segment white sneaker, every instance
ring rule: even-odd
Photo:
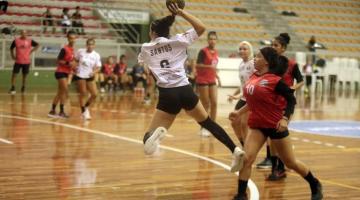
[[[201,128],[199,134],[201,135],[199,136],[206,137],[210,137],[211,133],[206,129],[205,128]]]
[[[151,155],[157,150],[161,140],[164,138],[167,132],[167,130],[163,127],[159,127],[153,131],[149,137],[148,137],[144,143],[144,150],[145,154],[150,155]]]
[[[90,113],[87,107],[84,112],[82,114],[82,118],[85,120],[90,120],[91,118]]]
[[[233,156],[232,164],[231,162],[231,167],[230,171],[233,173],[237,172],[241,170],[243,166],[243,164],[245,153],[243,150],[238,147],[237,146],[234,150],[232,157]]]
[[[101,93],[105,93],[105,88],[101,87],[100,90]]]

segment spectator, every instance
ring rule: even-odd
[[[16,28],[12,22],[10,22],[10,26],[8,27],[4,27],[1,32],[2,34],[7,35],[11,35],[9,36],[15,35],[17,29]]]
[[[312,53],[312,64],[314,64],[316,60],[316,54],[315,56],[316,48],[316,41],[315,36],[311,36],[311,37],[308,42],[307,46],[308,50]]]
[[[146,89],[147,87],[147,75],[144,66],[139,64],[135,64],[133,67],[132,75],[133,79],[133,88],[135,88],[137,86],[138,82],[142,82],[143,87]]]
[[[80,13],[80,7],[78,6],[77,5],[75,13],[73,13],[72,18],[72,25],[77,33],[80,34],[85,34],[84,31],[82,20],[82,15]]]
[[[63,11],[62,15],[61,16],[62,20],[61,18],[61,25],[63,29],[63,33],[66,34],[68,31],[69,27],[71,27],[71,22],[70,17],[68,11],[69,13],[69,9],[68,8],[64,8]]]
[[[7,0],[0,0],[0,14],[3,14],[7,12],[8,3]]]
[[[15,63],[13,69],[11,81],[11,88],[9,92],[11,94],[15,94],[16,92],[15,88],[16,78],[17,74],[22,70],[23,75],[21,92],[24,93],[25,89],[27,73],[28,74],[29,72],[31,60],[30,62],[30,55],[39,48],[39,44],[30,38],[27,37],[27,33],[25,30],[21,30],[21,36],[15,39],[12,43],[10,49],[11,56],[14,61],[15,59]]]
[[[114,69],[116,65],[113,56],[109,56],[106,61],[106,63],[102,66],[100,76],[100,89],[101,93],[104,93],[105,91],[105,87],[108,86],[108,89],[106,90],[110,91],[112,90],[114,91],[116,90],[117,82],[117,77],[114,73]]]
[[[50,8],[46,8],[48,9],[43,13],[42,17],[43,33],[46,33],[47,32],[47,28],[48,26],[52,27],[52,32],[54,35],[55,31],[55,27],[53,22],[54,20],[53,21],[53,16],[50,10]]]
[[[125,91],[125,87],[130,81],[127,72],[127,57],[125,55],[121,55],[120,58],[120,60],[118,64],[114,70],[114,72],[118,77],[120,89]]]

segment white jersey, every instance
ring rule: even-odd
[[[148,43],[144,43],[141,48],[141,51],[138,57],[138,62],[146,64],[149,68],[155,77],[157,81],[157,86],[164,88],[171,88],[183,86],[190,84],[187,77],[185,71],[184,64],[187,58],[187,47],[195,41],[199,37],[194,29],[191,29],[182,34],[178,34],[170,39],[162,37],[157,38]]]
[[[239,66],[239,78],[241,83],[241,87],[243,87],[250,77],[255,71],[254,64],[254,60],[252,59],[246,62],[245,62],[242,60]]]
[[[240,89],[245,86],[245,84],[249,79],[252,74],[256,71],[254,65],[254,59],[252,59],[245,62],[242,59],[239,67],[239,76],[240,82],[241,84]],[[244,96],[242,94],[241,99],[244,100],[245,100]]]
[[[101,61],[100,56],[97,52],[93,51],[90,53],[88,53],[86,49],[79,49],[76,53],[75,57],[79,62],[78,69],[77,67],[76,75],[81,78],[90,78],[91,74],[93,73],[95,68],[101,67]]]

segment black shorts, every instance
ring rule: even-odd
[[[194,92],[192,87],[189,85],[185,85],[187,86],[183,86],[174,88],[163,88],[159,87],[159,100],[156,108],[167,113],[174,114],[178,114],[181,110],[182,108],[186,110],[192,110],[197,104],[199,100],[197,96]]]
[[[237,103],[235,107],[235,110],[239,110],[241,108],[246,105],[246,101],[245,101],[241,99],[237,102]]]
[[[196,83],[196,85],[201,87],[202,86],[210,86],[208,87],[216,85],[216,82],[212,83]]]
[[[83,78],[79,77],[76,75],[73,76],[73,81],[84,80],[86,80],[86,82],[90,82],[94,80],[94,77],[87,78]]]
[[[20,72],[20,68],[22,70],[22,74],[26,75],[27,74],[29,73],[30,65],[31,64],[21,64],[15,63],[13,67],[13,72],[14,74],[18,74]]]
[[[276,132],[278,131],[274,128],[258,128],[265,137],[270,137],[270,139],[281,139],[286,137],[290,135],[289,134],[288,130],[281,132]]]
[[[55,72],[55,77],[58,81],[58,79],[66,78],[67,79],[69,75],[68,73],[60,72]]]

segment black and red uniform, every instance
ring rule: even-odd
[[[292,113],[293,113],[296,102],[293,92],[294,90],[291,89],[281,80],[282,78],[274,74],[268,73],[261,75],[257,75],[255,72],[244,86],[244,94],[250,111],[249,114],[248,124],[250,128],[259,129],[266,137],[270,137],[272,139],[280,139],[289,135],[288,131],[277,133],[277,125],[284,115],[289,118]],[[279,102],[279,98],[284,97],[287,103],[285,113],[281,106]]]
[[[284,83],[289,87],[293,86],[294,84],[294,78],[297,82],[298,83],[303,81],[303,77],[301,73],[297,63],[293,60],[289,60],[288,64],[288,68],[286,72],[283,76]],[[282,108],[284,110],[286,107],[286,101],[284,98],[280,98],[279,100]]]
[[[70,46],[66,45],[61,49],[61,50],[58,56],[58,61],[62,60],[65,61],[65,64],[60,64],[59,61],[55,72],[55,77],[56,79],[67,78],[69,74],[73,73],[72,72],[72,68],[70,64],[74,59],[74,48]]]
[[[196,83],[201,86],[202,85],[207,85],[211,86],[216,84],[216,69],[214,68],[203,67],[199,67],[195,69],[197,73],[196,79]],[[197,60],[197,64],[211,65],[215,65],[216,66],[219,60],[217,50],[212,50],[208,47],[206,47],[199,51]]]

